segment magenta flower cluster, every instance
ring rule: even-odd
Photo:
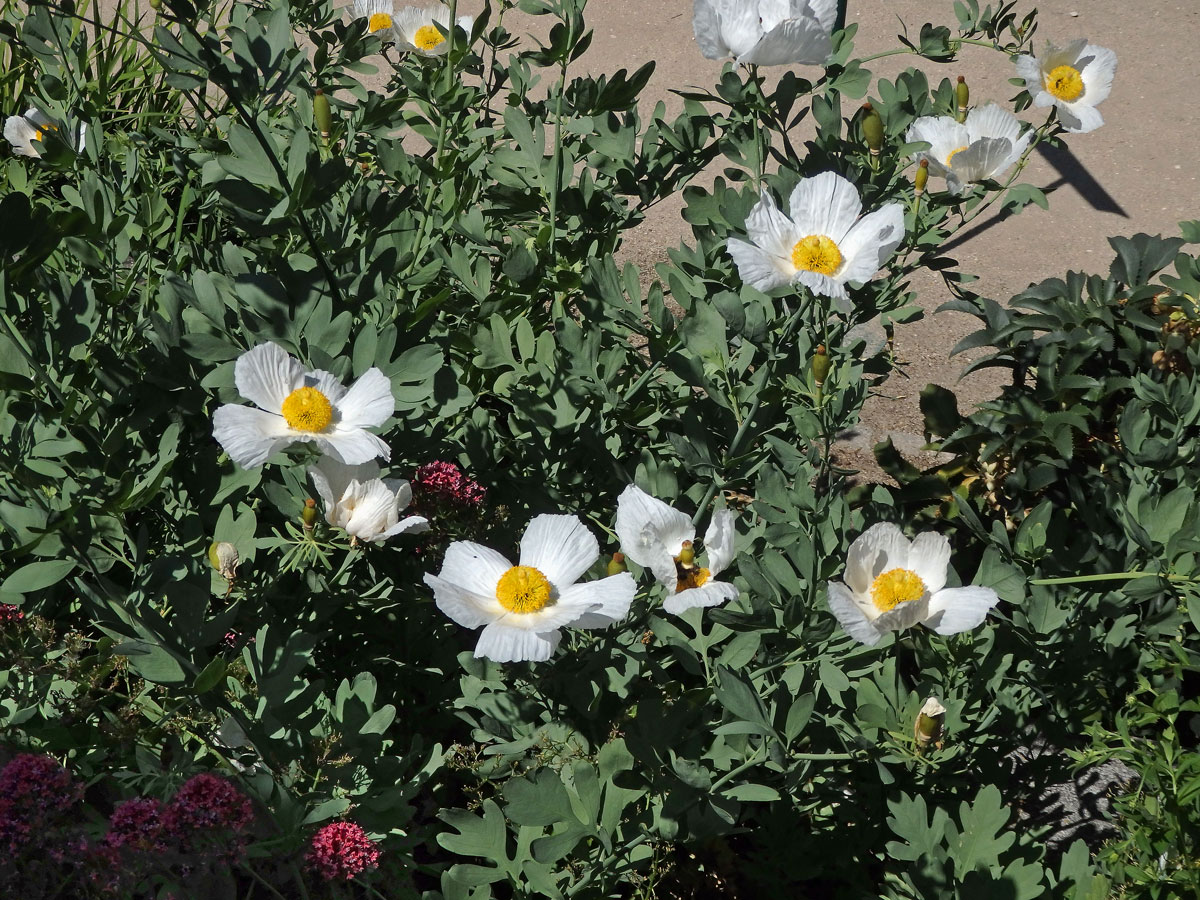
[[[8,604],[0,604],[0,625],[7,625],[20,622],[24,619],[24,614],[17,606]]]
[[[412,485],[416,505],[423,509],[441,504],[464,507],[477,507],[483,504],[486,494],[486,489],[476,481],[466,477],[455,463],[443,461],[432,461],[419,467]]]
[[[13,856],[27,845],[38,841],[46,830],[53,827],[82,795],[82,787],[74,782],[69,772],[52,757],[35,754],[19,754],[9,761],[0,772],[0,851]]]
[[[247,827],[253,819],[253,808],[250,800],[229,781],[219,776],[208,773],[201,773],[193,777],[180,788],[166,810],[167,828],[175,834],[184,835],[196,829],[224,829],[240,831]]]
[[[307,867],[326,881],[351,880],[364,872],[376,869],[381,852],[363,829],[353,822],[341,821],[324,825],[312,838],[306,860]]]

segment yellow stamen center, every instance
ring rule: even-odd
[[[710,580],[711,574],[709,569],[697,566],[683,566],[677,561],[676,565],[677,571],[677,581],[676,594],[689,589],[700,587]]]
[[[496,588],[497,601],[508,611],[520,614],[526,614],[540,611],[552,603],[552,586],[544,574],[536,568],[518,565],[507,570],[501,577]]]
[[[321,432],[329,426],[332,420],[332,406],[328,398],[320,391],[311,387],[302,387],[290,393],[283,403],[281,412],[287,423],[293,430],[308,432]]]
[[[1084,85],[1080,71],[1070,65],[1061,65],[1054,68],[1046,77],[1046,90],[1057,98],[1066,102],[1071,102],[1077,99],[1084,91]]]
[[[50,124],[46,124],[38,127],[34,136],[34,140],[41,142],[44,142],[44,137],[48,131],[58,131],[57,126]]]
[[[906,569],[896,568],[883,573],[874,580],[871,589],[872,600],[880,612],[888,612],[900,604],[920,599],[926,590],[924,582],[915,572]]]
[[[368,32],[372,34],[379,31],[391,28],[393,23],[391,15],[384,13],[373,13],[368,20]]]
[[[825,235],[810,235],[797,242],[792,250],[792,261],[796,269],[814,272],[832,277],[840,268],[844,259],[836,243]]]
[[[418,29],[413,38],[413,44],[419,49],[425,51],[430,51],[437,47],[445,41],[445,37],[441,33],[434,25],[425,25]]]
[[[969,148],[965,145],[952,150],[947,156],[945,160],[945,165],[949,167],[952,165],[953,158],[959,153]]]

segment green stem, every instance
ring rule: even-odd
[[[243,864],[241,868],[245,871],[249,873],[256,882],[264,887],[269,891],[271,895],[282,900],[286,900],[285,896],[277,890],[260,875],[257,872],[251,865]]]
[[[549,232],[548,247],[553,270],[557,273],[558,259],[556,247],[556,232],[559,185],[561,178],[562,154],[562,112],[566,86],[567,72],[574,39],[574,16],[568,15],[568,34],[565,55],[560,64],[560,77],[556,96],[553,159],[552,170],[553,182],[549,187],[549,203],[548,218]]]
[[[1126,572],[1036,579],[1031,579],[1029,583],[1037,585],[1049,585],[1087,583],[1124,580],[1131,580],[1148,577],[1157,577],[1171,582],[1192,583],[1200,581],[1199,577],[1174,574],[1134,570]]]

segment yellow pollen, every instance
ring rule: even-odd
[[[925,584],[915,572],[906,569],[896,568],[883,573],[874,580],[871,589],[872,600],[880,612],[888,612],[901,603],[909,602],[920,599],[925,592]]]
[[[40,142],[44,142],[44,137],[48,131],[58,131],[57,126],[50,124],[46,124],[38,127],[35,134],[34,139]]]
[[[1059,99],[1068,102],[1072,102],[1079,98],[1084,91],[1084,84],[1079,70],[1069,65],[1061,65],[1054,68],[1046,77],[1046,90]]]
[[[552,603],[552,586],[544,574],[536,568],[518,565],[507,570],[501,577],[496,588],[497,601],[508,611],[520,614],[526,614],[540,611]]]
[[[952,150],[947,156],[945,160],[945,166],[951,166],[954,158],[958,153],[968,149],[968,145],[964,145]]]
[[[317,389],[310,387],[302,387],[290,393],[283,403],[281,412],[287,423],[293,430],[308,432],[321,432],[329,426],[332,420],[332,406],[328,398]]]
[[[368,20],[368,32],[373,34],[375,32],[391,28],[393,23],[391,15],[384,13],[373,13]]]
[[[676,593],[703,586],[710,578],[712,573],[707,568],[696,566],[684,567],[677,562],[677,582]]]
[[[413,40],[413,44],[419,49],[425,51],[431,51],[445,41],[445,38],[434,25],[425,25],[418,29],[415,34]]]
[[[814,272],[832,277],[840,268],[844,259],[836,243],[825,235],[809,235],[796,243],[792,252],[792,261],[796,269]]]

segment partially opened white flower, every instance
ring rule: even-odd
[[[670,592],[663,606],[668,613],[679,614],[690,608],[717,606],[737,597],[738,589],[732,584],[713,580],[732,562],[735,555],[733,515],[727,508],[714,511],[704,539],[707,566],[699,565],[694,550],[695,528],[688,516],[630,484],[618,498],[615,528],[623,552],[630,560],[650,570]]]
[[[253,402],[259,408],[230,404],[219,407],[213,416],[214,436],[237,465],[247,468],[261,465],[274,453],[295,441],[314,442],[320,451],[350,466],[379,457],[390,459],[390,447],[379,438],[364,429],[381,425],[393,414],[395,403],[388,378],[377,368],[368,369],[348,390],[330,373],[320,370],[308,371],[275,343],[264,343],[240,355],[235,365],[235,383],[240,394]]]
[[[499,662],[548,660],[560,643],[562,627],[603,628],[627,616],[637,585],[627,572],[587,582],[576,583],[600,556],[596,539],[576,516],[543,514],[532,519],[520,543],[520,563],[514,566],[502,554],[474,542],[458,541],[448,546],[439,575],[425,574],[424,581],[433,591],[437,606],[449,617],[466,628],[484,627],[473,655]]]
[[[1060,121],[1068,132],[1087,133],[1099,128],[1104,121],[1096,106],[1109,96],[1117,64],[1116,54],[1109,49],[1089,44],[1086,39],[1079,39],[1060,49],[1048,42],[1041,56],[1019,55],[1014,60],[1019,76],[1024,79],[1035,107],[1057,106]]]
[[[451,47],[448,37],[452,31],[450,24],[450,10],[445,4],[439,3],[429,8],[406,6],[397,14],[396,25],[397,40],[400,47],[427,56],[437,56],[445,54]],[[456,18],[456,25],[470,35],[474,24],[473,17],[465,15]]]
[[[837,0],[694,0],[694,35],[703,55],[711,60],[733,56],[738,63],[765,65],[807,64],[823,65],[832,53],[831,35],[837,16]]]
[[[964,124],[949,116],[917,118],[906,134],[906,142],[926,141],[932,145],[930,150],[917,152],[912,157],[917,160],[929,160],[929,175],[945,177],[952,192],[963,194],[971,183],[999,177],[1021,158],[1033,137],[1032,130],[1021,136],[1021,123],[1012,113],[994,104],[971,109]]]
[[[11,145],[15,154],[36,158],[41,158],[41,150],[34,142],[42,143],[50,132],[60,133],[59,125],[36,108],[31,107],[21,116],[11,116],[6,118],[4,126],[4,135]],[[86,131],[86,123],[79,123],[73,135],[63,138],[75,151],[82,146]]]
[[[847,282],[862,283],[873,277],[904,237],[904,212],[901,203],[890,203],[861,218],[861,201],[855,185],[836,173],[827,172],[800,180],[791,194],[789,205],[790,219],[779,210],[771,193],[765,190],[746,218],[745,227],[751,243],[731,238],[726,245],[743,281],[762,291],[800,282],[814,292],[836,299],[841,310],[849,311]]]
[[[945,588],[950,555],[949,540],[933,532],[920,533],[910,542],[895,524],[880,522],[861,534],[849,547],[844,583],[832,582],[827,585],[829,607],[849,635],[865,644],[874,645],[888,632],[902,630],[920,623],[943,635],[955,634],[977,627],[1000,599],[993,589],[975,586]]]
[[[355,539],[367,542],[379,542],[398,534],[423,532],[429,529],[428,519],[420,516],[409,516],[400,520],[399,513],[411,504],[412,492],[408,481],[379,478],[379,466],[373,461],[351,467],[326,456],[308,471],[317,491],[324,502],[326,520],[332,525],[345,531]]]
[[[355,0],[353,10],[354,17],[367,19],[367,33],[376,35],[383,41],[396,41],[395,21],[396,17],[393,0]]]

